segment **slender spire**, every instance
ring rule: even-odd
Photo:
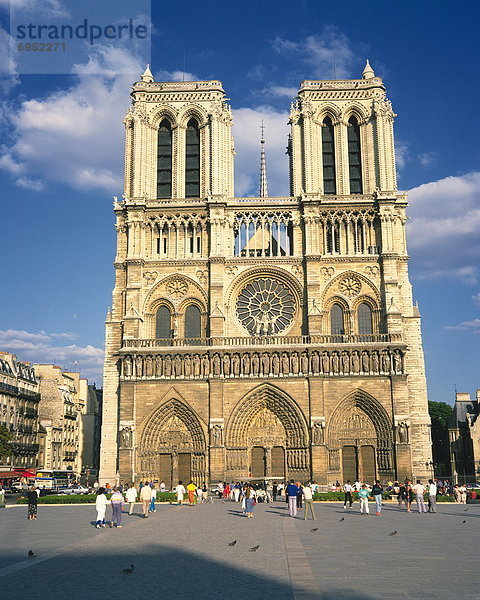
[[[261,138],[261,145],[260,168],[260,182],[259,197],[268,197],[268,187],[267,178],[266,163],[265,150],[264,127],[264,123],[262,119],[261,130],[262,133]]]
[[[150,69],[150,65],[148,63],[147,66],[144,72],[141,76],[141,80],[145,82],[150,82],[148,83],[154,82],[154,78],[152,73]]]
[[[362,78],[365,79],[370,79],[375,77],[375,74],[370,64],[368,59],[367,58],[365,67],[362,74]]]

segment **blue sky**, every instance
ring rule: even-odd
[[[302,79],[332,78],[334,53],[337,78],[359,78],[368,57],[376,73],[383,77],[397,116],[395,128],[400,189],[410,190],[408,235],[411,279],[423,319],[424,346],[430,399],[452,402],[455,386],[472,394],[480,384],[478,373],[480,322],[480,188],[477,60],[480,42],[477,30],[480,8],[474,3],[452,3],[406,2],[393,4],[382,2],[330,4],[310,1],[294,4],[278,1],[230,3],[207,2],[154,2],[152,9],[153,33],[151,55],[152,69],[157,79],[179,79],[186,54],[186,78],[221,79],[233,107],[235,126],[237,196],[257,194],[260,119],[266,122],[266,145],[270,195],[289,194],[285,151],[289,103]],[[1,25],[0,42],[0,180],[2,195],[0,349],[15,351],[20,359],[54,362],[70,370],[76,360],[81,373],[100,384],[105,312],[111,299],[115,242],[111,196],[122,194],[123,118],[129,103],[129,87],[145,66],[132,47],[96,45],[70,75],[17,75],[7,56],[8,2],[0,0]],[[62,6],[62,0],[12,0],[16,6],[29,4],[44,12]]]

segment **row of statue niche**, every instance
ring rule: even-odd
[[[127,355],[123,360],[123,376],[127,378],[177,377],[238,376],[331,374],[377,373],[398,374],[403,373],[403,356],[401,351],[397,350],[391,353],[385,350],[381,352],[354,351],[314,352],[268,353],[215,353],[212,357],[208,354],[184,354],[147,356],[135,355]]]

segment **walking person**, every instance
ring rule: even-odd
[[[291,480],[289,484],[286,487],[286,498],[288,503],[289,511],[289,515],[292,517],[296,517],[297,513],[297,499],[298,487],[295,485],[294,480]]]
[[[276,482],[274,482],[272,487],[272,491],[273,501],[275,502],[277,498],[278,490],[278,486]]]
[[[307,520],[309,509],[313,520],[316,520],[314,509],[313,500],[313,496],[312,489],[308,485],[304,485],[302,489],[303,498],[304,502],[304,520]]]
[[[428,491],[428,512],[432,513],[436,513],[436,503],[437,489],[437,485],[433,479],[429,479],[428,484],[429,482]]]
[[[298,489],[297,494],[297,509],[301,509],[302,507],[302,486],[301,482],[296,482],[296,485]]]
[[[195,497],[196,485],[192,482],[194,481],[190,481],[187,487],[188,498],[189,506],[194,506],[196,502]]]
[[[177,504],[180,505],[182,504],[186,491],[184,486],[183,485],[182,481],[179,481],[178,485],[175,487],[175,491],[177,496]]]
[[[361,514],[369,515],[369,507],[368,503],[369,497],[369,492],[366,484],[363,484],[360,489],[359,492],[360,510]]]
[[[464,484],[463,484],[458,487],[459,502],[463,504],[466,504],[467,496],[467,490]]]
[[[122,513],[122,509],[124,505],[124,498],[119,488],[115,487],[112,495],[110,500],[112,508],[112,517],[111,524],[118,528],[122,528],[121,521]]]
[[[164,481],[163,480],[160,482],[159,489],[160,493],[164,493],[166,490],[166,485]]]
[[[425,487],[422,485],[420,480],[417,480],[416,485],[412,488],[414,493],[415,493],[418,512],[419,514],[427,512],[425,505],[424,500]]]
[[[157,492],[154,484],[152,481],[151,488],[151,502],[149,508],[149,512],[153,513],[156,512],[155,502],[157,498]]]
[[[344,509],[347,509],[347,501],[351,510],[353,507],[353,499],[352,497],[353,487],[350,480],[347,480],[343,487],[344,495]]]
[[[132,515],[134,506],[137,499],[137,491],[133,483],[131,483],[126,492],[126,500],[129,505],[129,515]]]
[[[37,515],[38,495],[36,490],[34,486],[30,486],[27,492],[27,499],[28,503],[27,514],[27,520],[37,520]]]
[[[378,480],[377,479],[372,487],[372,494],[374,498],[376,505],[376,516],[380,516],[381,515],[382,505],[382,496],[383,488]]]
[[[207,503],[208,501],[208,489],[205,482],[203,482],[202,487],[202,503]]]
[[[151,503],[152,495],[152,491],[150,487],[149,482],[145,482],[143,486],[140,491],[140,499],[142,503],[142,507],[143,513],[144,518],[148,518],[149,507]]]
[[[414,494],[412,486],[410,481],[406,481],[404,488],[403,497],[407,510],[408,513],[411,513],[411,505],[413,501]]]
[[[253,518],[253,513],[255,504],[256,494],[255,490],[251,486],[247,486],[245,493],[245,510],[247,518]]]
[[[104,487],[99,487],[97,492],[96,505],[97,516],[96,523],[96,528],[98,529],[105,526],[105,519],[106,507],[110,504],[110,500],[106,496],[106,491]]]

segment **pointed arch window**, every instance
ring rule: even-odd
[[[170,122],[165,118],[160,124],[158,132],[158,145],[157,168],[157,198],[171,198],[172,194],[172,131]]]
[[[348,145],[349,167],[350,193],[353,194],[363,194],[361,159],[360,128],[357,120],[353,115],[348,122]]]
[[[334,128],[330,118],[326,117],[323,121],[322,134],[322,151],[323,173],[323,180],[324,194],[336,194],[335,156],[334,133]]]
[[[156,332],[155,336],[157,340],[165,340],[165,345],[169,345],[169,342],[166,340],[170,340],[173,336],[171,312],[167,306],[163,305],[158,308],[156,315]]]
[[[362,302],[358,307],[357,312],[358,332],[360,336],[365,336],[364,338],[360,338],[360,341],[368,341],[373,333],[373,327],[372,310],[369,304]]]
[[[344,311],[342,307],[338,304],[333,304],[333,305],[330,311],[330,319],[331,335],[335,336],[334,341],[342,341],[342,337],[340,337],[345,335],[345,326]]]
[[[186,137],[186,151],[185,184],[185,197],[199,197],[200,193],[200,135],[198,122],[194,119],[190,119],[187,124]]]
[[[197,339],[201,338],[201,313],[199,307],[194,304],[190,304],[186,309],[185,314],[185,338],[190,339]]]

